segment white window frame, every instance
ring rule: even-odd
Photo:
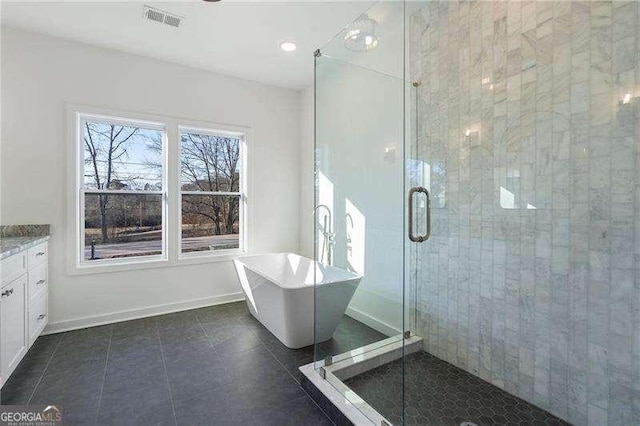
[[[77,200],[78,215],[76,221],[78,233],[77,264],[81,267],[96,266],[114,264],[124,264],[142,262],[164,261],[168,259],[167,246],[167,231],[166,227],[167,219],[167,132],[164,123],[86,113],[78,113],[76,122],[77,130],[77,153],[76,164],[77,176],[76,189],[78,193]],[[84,124],[91,121],[99,123],[142,128],[152,130],[158,130],[162,132],[162,191],[129,190],[85,189],[84,178],[85,174],[84,137]],[[94,194],[155,195],[161,197],[162,213],[161,253],[157,255],[144,255],[113,259],[85,260],[86,247],[85,240],[85,199],[87,194]]]
[[[180,259],[208,257],[216,254],[246,254],[246,248],[245,232],[246,222],[246,196],[245,192],[246,180],[246,134],[238,132],[221,130],[181,125],[178,128],[178,138],[179,152],[178,156],[179,170],[179,185],[181,176],[182,140],[181,136],[183,132],[190,132],[195,134],[228,137],[239,140],[239,166],[240,170],[239,177],[239,192],[209,191],[183,191],[180,187],[178,197],[179,211],[178,220],[180,232],[178,243],[178,255]],[[211,251],[201,251],[182,253],[182,197],[185,195],[215,195],[222,196],[226,195],[235,196],[239,196],[239,248],[225,249]]]
[[[68,172],[68,192],[69,196],[66,222],[67,258],[67,272],[71,275],[79,275],[181,266],[233,260],[240,255],[248,253],[251,242],[252,219],[249,215],[248,201],[251,185],[250,179],[252,164],[249,160],[251,133],[251,127],[219,124],[130,112],[117,111],[81,105],[67,104]],[[84,189],[84,154],[83,133],[81,123],[81,118],[93,118],[102,122],[130,125],[137,124],[143,127],[156,126],[163,128],[163,225],[162,229],[163,247],[163,255],[138,256],[113,259],[84,260],[84,193],[103,192]],[[239,249],[234,249],[181,253],[182,208],[181,203],[181,161],[180,154],[181,146],[180,133],[182,129],[223,136],[227,135],[240,140],[240,166]],[[123,191],[113,190],[109,193],[123,192],[129,194],[139,193],[155,194],[160,191]]]

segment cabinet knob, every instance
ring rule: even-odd
[[[46,314],[40,314],[37,318],[38,321],[43,320],[45,317],[46,319]]]
[[[38,252],[36,255],[36,257],[42,256],[45,255],[45,252]]]
[[[6,290],[1,293],[1,297],[9,297],[13,294],[14,290],[13,288]]]
[[[36,282],[36,286],[40,285],[45,283],[45,280],[44,279],[40,279],[40,280]]]

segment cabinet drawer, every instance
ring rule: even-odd
[[[3,259],[0,263],[0,267],[1,281],[2,285],[10,282],[17,278],[26,272],[27,268],[27,251],[22,252]]]
[[[43,292],[45,292],[48,284],[48,265],[44,263],[33,268],[29,270],[28,275],[29,286],[28,291],[29,299],[30,303],[33,302],[40,297]]]
[[[31,346],[33,343],[41,333],[48,322],[48,299],[46,291],[37,300],[30,304],[29,311],[29,345]]]
[[[48,255],[48,245],[46,242],[31,248],[28,251],[28,267],[32,268],[43,263],[46,263]]]

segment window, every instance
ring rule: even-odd
[[[223,254],[232,254],[244,251],[246,200],[244,193],[245,137],[243,133],[223,129],[192,127],[173,119],[154,119],[147,121],[73,111],[76,140],[76,159],[74,179],[77,195],[73,216],[77,224],[75,242],[77,266],[132,264],[153,261],[175,263],[181,259]]]
[[[164,128],[160,125],[83,116],[79,123],[82,136],[83,160],[81,167],[82,231],[81,260],[87,262],[109,259],[139,257],[162,257],[165,253],[164,222],[165,215],[164,176]]]
[[[180,136],[181,142],[181,253],[195,252],[209,250],[241,249],[240,227],[241,209],[241,140],[236,136],[181,128]]]

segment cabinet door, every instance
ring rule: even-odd
[[[2,376],[6,380],[20,361],[27,349],[26,316],[26,293],[27,277],[24,275],[14,281],[2,287],[0,293],[0,300],[1,305],[0,313],[1,317],[0,328],[1,326],[0,334],[2,337]]]

